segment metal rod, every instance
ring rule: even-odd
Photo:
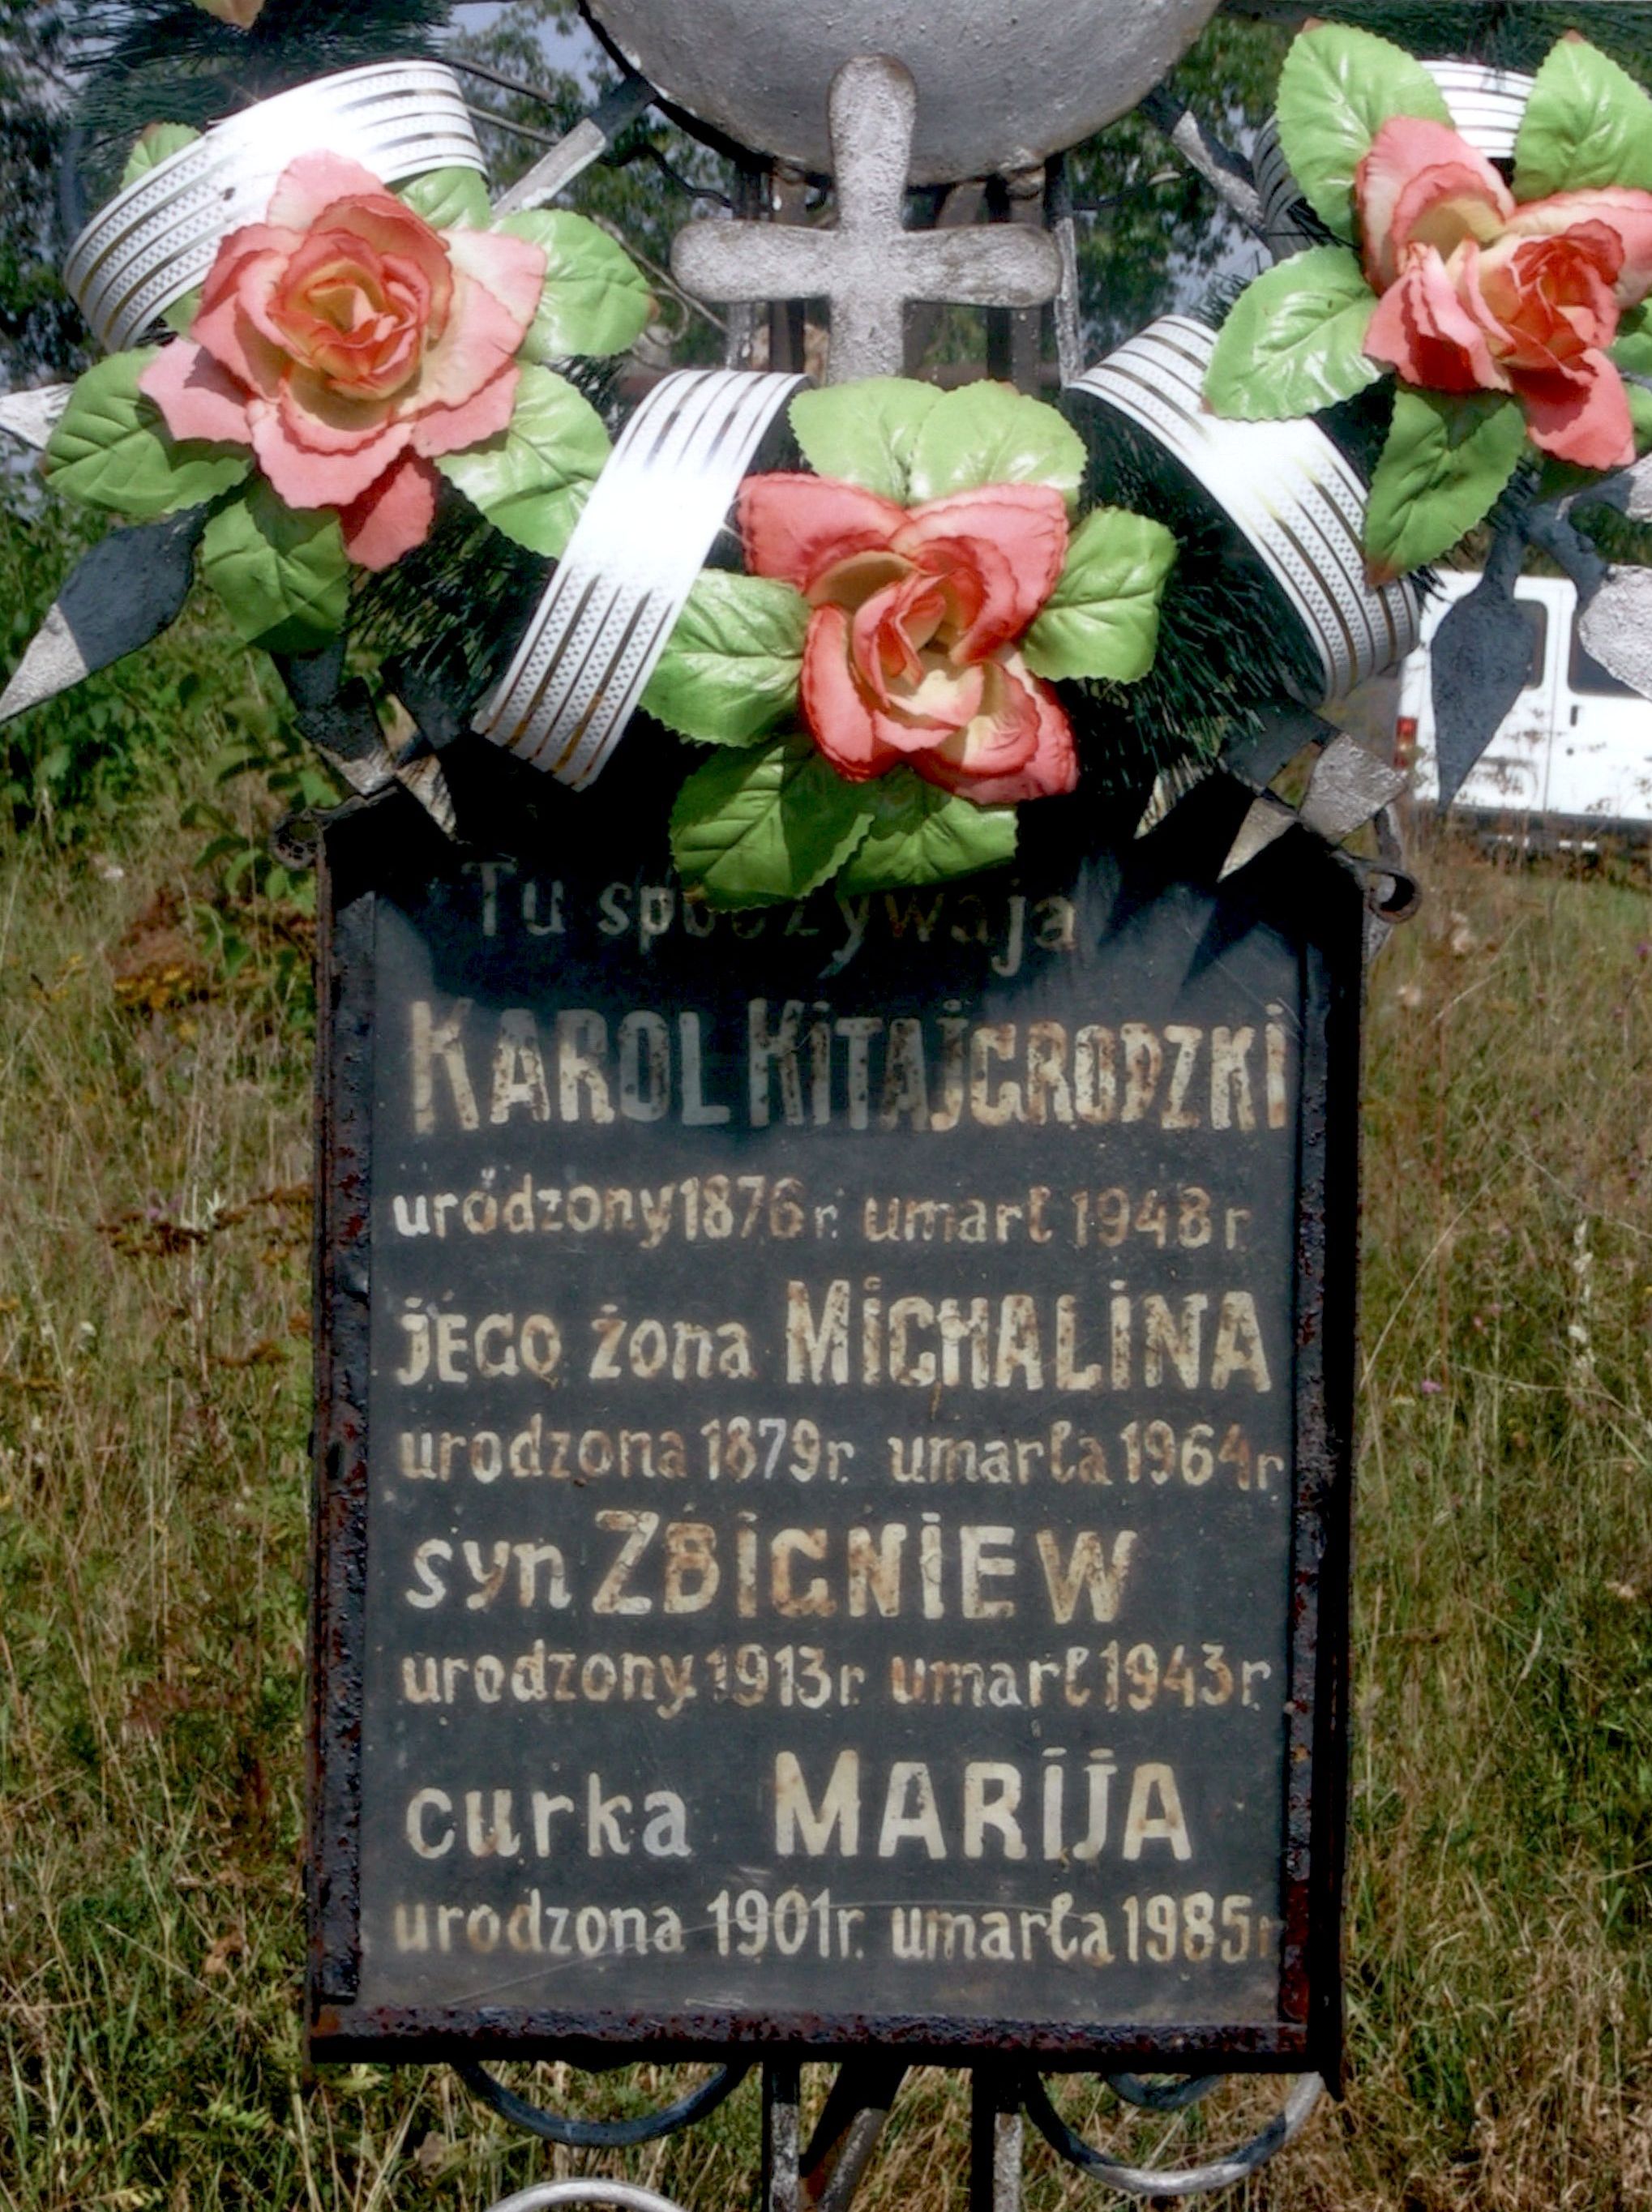
[[[799,2164],[800,2099],[800,2063],[794,2057],[784,2056],[765,2062],[762,2073],[762,2151],[760,2212],[800,2212]]]
[[[1036,393],[1041,386],[1043,309],[988,308],[987,319],[987,374],[1014,384],[1022,392]],[[986,192],[990,219],[1033,229],[1044,226],[1045,171],[1042,166],[989,179]]]
[[[773,300],[769,306],[769,369],[781,373],[805,373],[806,341],[805,301],[800,297]],[[768,219],[777,223],[796,227],[806,224],[809,191],[806,176],[785,164],[775,164],[770,173]]]
[[[562,137],[512,118],[472,101],[466,101],[467,112],[476,120],[552,150],[560,148],[563,142]]]
[[[1062,388],[1072,384],[1085,369],[1078,291],[1079,279],[1076,223],[1070,175],[1065,155],[1056,155],[1047,166],[1046,216],[1060,258],[1062,280],[1052,307],[1060,381]]]
[[[591,2205],[615,2208],[615,2212],[681,2212],[673,2202],[642,2188],[592,2179],[582,2179],[556,2183],[535,2185],[495,2204],[491,2212],[556,2212],[556,2208]]]
[[[1023,2136],[1019,2078],[1016,2071],[981,2065],[972,2071],[969,2212],[1020,2212]]]
[[[1140,2168],[1114,2158],[1086,2143],[1057,2113],[1041,2076],[1029,2070],[1023,2083],[1029,2115],[1057,2154],[1120,2191],[1145,2197],[1177,2197],[1200,2195],[1235,2185],[1264,2166],[1301,2132],[1322,2094],[1323,2084],[1318,2075],[1303,2075],[1294,2082],[1281,2112],[1249,2141],[1230,2154],[1195,2166],[1176,2169]]]
[[[1178,154],[1218,194],[1242,223],[1260,237],[1266,234],[1266,212],[1247,163],[1216,139],[1166,87],[1160,85],[1143,99],[1139,111],[1168,137]]]
[[[460,56],[450,51],[444,58],[449,66],[463,75],[472,76],[554,112],[560,105],[559,100],[539,87],[476,60]]]
[[[737,163],[733,190],[733,210],[736,220],[752,221],[762,219],[766,211],[769,172],[768,164],[754,156],[746,156]],[[726,308],[724,367],[733,369],[750,369],[757,314],[752,301],[731,302]]]
[[[612,2122],[583,2120],[538,2108],[495,2079],[478,2062],[458,2061],[454,2069],[470,2092],[513,2125],[544,2141],[579,2148],[630,2148],[665,2137],[695,2124],[717,2109],[737,2087],[749,2069],[742,2064],[724,2068],[668,2106],[653,2112]]]

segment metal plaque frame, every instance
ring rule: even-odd
[[[1289,1705],[1278,2013],[1267,2024],[1214,2026],[1194,2018],[1167,2026],[862,2014],[848,2009],[778,2014],[700,2008],[672,2013],[544,2009],[363,2009],[359,2004],[360,1834],[367,1521],[367,1452],[375,901],[457,865],[410,799],[397,791],[335,823],[326,836],[320,877],[316,1139],[316,1393],[310,1702],[307,2028],[316,2059],[547,2058],[608,2068],[630,2055],[738,2062],[783,2050],[819,2059],[876,2046],[910,2063],[967,2063],[987,2055],[1024,2053],[1045,2070],[1316,2071],[1335,2088],[1341,2073],[1340,1911],[1345,1844],[1364,908],[1360,885],[1323,845],[1300,832],[1282,838],[1245,873],[1244,897],[1297,946],[1304,1021],[1297,1121]],[[1211,886],[1251,793],[1216,778],[1158,839],[1164,873]]]

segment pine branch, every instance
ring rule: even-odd
[[[118,165],[131,140],[151,122],[167,121],[203,126],[262,99],[329,73],[380,60],[436,57],[451,0],[270,0],[247,32],[218,21],[191,0],[81,0],[74,28],[86,68],[79,120],[104,169]]]
[[[1094,417],[1089,494],[1098,501],[1164,521],[1178,538],[1178,556],[1161,606],[1158,653],[1147,678],[1133,685],[1084,684],[1089,710],[1076,723],[1094,771],[1126,791],[1188,756],[1212,758],[1234,732],[1254,729],[1259,710],[1275,700],[1315,696],[1322,678],[1318,655],[1282,591],[1200,485],[1157,443],[1126,418],[1105,410]],[[1068,407],[1084,410],[1078,427],[1090,429],[1089,403],[1082,391],[1069,395]]]

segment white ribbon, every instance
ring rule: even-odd
[[[679,370],[653,387],[623,430],[508,669],[475,719],[473,728],[574,787],[587,786],[601,772],[623,733],[725,520],[744,473],[776,411],[805,380],[799,376],[725,370]]]
[[[272,97],[215,125],[202,137],[146,170],[94,216],[74,242],[64,267],[65,283],[100,343],[111,352],[126,348],[153,320],[203,283],[224,236],[264,216],[276,183],[290,161],[303,154],[326,150],[360,162],[388,185],[447,166],[485,171],[485,164],[458,81],[446,67],[426,61],[370,64],[328,76]]]
[[[1341,699],[1360,684],[1403,659],[1419,641],[1420,605],[1416,587],[1406,578],[1376,590],[1366,580],[1363,539],[1369,494],[1355,467],[1314,421],[1240,422],[1218,417],[1204,406],[1203,386],[1216,339],[1207,326],[1189,319],[1165,316],[1110,355],[1069,388],[1088,393],[1141,427],[1202,484],[1256,552],[1305,627],[1322,665],[1323,690],[1314,705]]]

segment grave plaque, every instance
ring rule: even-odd
[[[596,830],[534,860],[464,861],[421,843],[394,867],[374,814],[331,832],[323,954],[320,1426],[311,2036],[317,2055],[431,2056],[631,2042],[707,2054],[746,2044],[1023,2049],[1063,2061],[1334,2068],[1361,902],[1355,883],[1300,834],[1219,889],[1216,873],[1247,797],[1219,783],[1182,807],[1173,839],[1076,856],[1030,841],[1014,876],[747,915],[710,915]]]

